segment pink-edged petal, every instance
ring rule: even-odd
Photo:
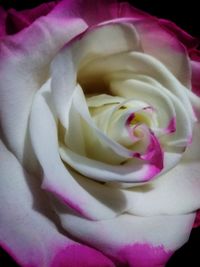
[[[18,161],[13,154],[9,152],[2,142],[0,145],[1,158],[0,167],[1,178],[0,183],[0,199],[1,203],[0,208],[0,244],[15,260],[19,265],[25,267],[29,266],[36,267],[40,266],[53,267],[77,267],[81,266],[100,267],[114,267],[113,263],[101,253],[84,245],[78,243],[70,239],[66,236],[60,233],[58,229],[59,225],[54,213],[49,205],[50,201],[45,192],[39,188],[40,183],[37,178],[31,176],[23,169]]]
[[[113,18],[112,13],[111,7],[118,1],[116,0],[98,0],[94,1],[86,0],[81,0],[77,1],[71,0],[63,0],[65,1],[61,1],[61,3],[55,10],[56,14],[60,16],[67,16],[70,18],[76,17],[80,17],[83,18],[86,23],[90,26],[95,25],[103,21],[109,20]]]
[[[177,37],[175,36],[164,27],[161,24],[158,19],[137,9],[126,3],[119,3],[110,8],[112,15],[112,19],[123,19],[131,22],[131,18],[133,24],[136,28],[140,36],[142,45],[144,52],[153,56],[157,58],[169,68],[173,73],[185,86],[189,87],[191,86],[190,82],[191,76],[190,64],[186,49],[184,47],[179,41]]]
[[[193,125],[192,121],[197,118],[192,118],[188,114],[189,108],[193,114],[192,107],[187,94],[191,91],[182,89],[182,92],[179,92],[179,97],[177,97],[166,88],[160,85],[154,86],[139,80],[124,77],[126,78],[121,80],[119,78],[110,82],[111,90],[113,93],[126,98],[136,97],[138,100],[142,100],[148,103],[154,107],[157,112],[158,116],[159,128],[151,129],[155,132],[165,134],[163,137],[165,145],[176,146],[180,146],[181,141],[183,147],[186,146],[192,134],[192,129]],[[184,99],[183,101],[187,103],[188,109],[186,113],[185,106],[180,99],[180,98]],[[165,136],[172,131],[173,135]],[[175,117],[176,119],[176,128],[174,128],[175,124]]]
[[[78,2],[73,0],[64,0],[61,5],[56,9],[59,14],[67,15],[66,14],[70,17],[79,16],[85,20],[89,26],[95,25],[109,21],[118,22],[124,19],[127,20],[127,18],[132,19],[132,21],[140,21],[147,18],[152,18],[152,16],[136,8],[125,2],[120,3],[116,0],[98,0],[94,2],[89,0],[79,0]]]
[[[73,242],[75,243],[60,250],[55,257],[50,267],[115,267],[114,263],[107,257],[97,250],[94,249],[85,245],[80,244]]]
[[[193,51],[190,51],[191,62],[192,70],[192,88],[193,92],[199,96],[200,96],[200,51],[196,50],[191,50]]]
[[[134,214],[142,215],[163,214],[181,214],[195,211],[199,209],[200,203],[200,176],[199,178],[200,166],[199,162],[200,160],[200,147],[199,143],[200,135],[200,128],[198,124],[195,129],[193,138],[192,143],[187,149],[183,156],[183,157],[179,164],[175,167],[162,175],[151,183],[136,188],[132,188],[128,193],[130,198],[132,199],[133,207],[128,211]],[[173,162],[173,155],[169,155],[169,160]],[[131,195],[130,191],[133,193]]]
[[[23,161],[28,164],[34,162],[31,151],[31,146],[29,142],[29,138],[26,132],[28,119],[32,101],[34,95],[43,82],[47,79],[49,71],[49,63],[61,47],[72,38],[81,32],[87,27],[83,21],[77,18],[71,19],[64,17],[60,18],[58,14],[55,15],[52,10],[48,15],[38,19],[29,27],[13,36],[4,38],[0,44],[0,117],[2,128],[2,133],[9,147],[21,161]],[[24,153],[26,153],[26,158],[23,157]]]
[[[163,20],[159,20],[161,26],[165,28],[183,44],[188,51],[191,62],[192,82],[192,88],[193,92],[200,96],[200,81],[199,77],[200,69],[200,52],[197,50],[200,43],[200,39],[192,36],[183,30],[175,24],[174,23],[167,20],[161,19]]]
[[[132,6],[129,3],[125,2],[121,2],[123,3],[112,4],[114,5],[110,6],[110,9],[112,16],[113,19],[128,18],[130,18],[135,22],[141,21],[145,19],[152,19],[153,17],[149,14]]]
[[[78,239],[91,245],[104,253],[114,260],[117,266],[144,267],[149,267],[164,266],[171,255],[187,241],[195,218],[195,214],[182,215],[178,216],[165,216],[141,217],[125,214],[121,215],[114,219],[101,221],[91,221],[78,217],[72,213],[65,212],[61,213],[59,212],[59,208],[57,205],[56,209],[62,224],[65,229]]]
[[[86,142],[86,149],[90,145],[94,146],[96,143],[96,149],[100,150],[99,152],[103,154],[110,152],[110,155],[125,157],[120,160],[128,159],[128,161],[121,165],[110,165],[90,158],[85,155],[83,156],[78,154],[64,146],[62,147],[60,152],[62,159],[72,167],[84,175],[98,180],[107,181],[119,181],[130,182],[147,181],[160,172],[162,168],[162,152],[160,146],[156,140],[156,138],[148,132],[144,134],[148,140],[148,146],[145,157],[141,156],[139,161],[136,156],[137,152],[133,150],[124,147],[110,138],[101,131],[101,129],[97,128],[91,117],[81,88],[77,86],[73,95],[72,108],[74,105],[73,113],[83,119],[84,126],[82,132],[83,136],[85,135],[84,130],[87,129]],[[155,156],[159,154],[159,160],[155,160]],[[156,145],[156,149],[152,150],[152,145]]]
[[[45,3],[38,6],[34,8],[26,10],[18,11],[13,9],[9,9],[7,12],[6,25],[6,33],[9,34],[14,34],[18,32],[32,24],[35,20],[42,16],[44,16],[48,14],[54,7],[57,4],[54,2],[48,2],[50,3]]]
[[[190,62],[188,57],[187,52],[183,45],[173,36],[163,29],[156,20],[151,21],[147,20],[137,24],[136,27],[141,39],[141,43],[145,53],[151,55],[162,62],[178,79],[182,84],[188,88],[192,87],[191,86],[191,73]]]
[[[117,165],[108,164],[84,157],[73,152],[66,148],[60,148],[60,152],[62,159],[74,169],[86,177],[91,178],[98,181],[109,182],[120,182],[129,183],[145,182],[150,180],[155,177],[155,175],[159,174],[161,170],[161,166],[157,166],[157,163],[144,163],[136,159],[134,160],[130,160],[126,163],[122,165]]]
[[[73,175],[67,168],[62,161],[59,154],[57,135],[57,126],[51,108],[52,106],[49,100],[50,92],[50,81],[48,81],[36,95],[33,102],[30,120],[30,134],[34,150],[44,173],[44,179],[42,183],[43,189],[48,190],[78,213],[85,217],[94,219],[111,218],[126,208],[126,206],[124,202],[114,208],[108,203],[105,204],[102,198],[96,198],[92,190],[88,192],[87,188],[80,185]],[[114,200],[119,203],[118,199],[119,195],[115,193]]]
[[[196,47],[198,47],[197,46],[199,42],[198,38],[196,38],[192,36],[188,33],[179,27],[179,26],[172,22],[168,20],[164,19],[159,19],[159,24],[163,27],[176,38],[188,49],[190,49]]]

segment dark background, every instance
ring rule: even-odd
[[[128,1],[136,7],[146,11],[151,14],[159,17],[168,19],[174,22],[193,36],[200,37],[200,23],[199,14],[197,14],[198,10],[199,12],[198,1],[194,0],[180,1],[152,0],[131,0],[133,1]],[[200,227],[193,230],[191,234],[189,242],[174,254],[166,266],[167,267],[196,267],[200,266]],[[33,7],[43,2],[50,2],[47,0],[27,0],[26,2],[21,0],[0,0],[0,4],[5,8],[9,8],[11,7],[19,10]],[[18,267],[6,253],[1,250],[0,253],[0,267]]]

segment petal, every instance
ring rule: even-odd
[[[162,63],[149,55],[138,52],[129,52],[125,53],[121,53],[116,55],[112,55],[102,59],[98,59],[87,64],[84,68],[80,70],[81,79],[88,80],[92,77],[97,80],[97,79],[103,81],[105,85],[109,88],[110,84],[112,87],[112,80],[119,81],[124,79],[122,72],[128,72],[128,85],[132,80],[132,76],[137,79],[137,75],[147,76],[149,78],[157,81],[157,96],[155,100],[151,97],[151,101],[158,100],[158,94],[166,98],[165,95],[170,96],[173,104],[176,108],[178,119],[184,118],[181,122],[177,121],[178,125],[180,123],[185,129],[187,133],[182,143],[185,145],[187,144],[187,140],[191,138],[192,132],[193,123],[196,119],[190,100],[188,97],[188,89],[182,86],[178,80],[172,74]],[[138,84],[136,86],[142,89],[137,91],[139,92],[136,97],[140,96],[140,92],[141,90],[145,91],[145,87],[149,87],[152,88],[152,85],[149,85],[147,81],[145,86],[144,82],[139,80],[140,81],[132,81]],[[126,90],[120,90],[121,86],[115,93],[119,94],[119,96],[123,96],[123,92]],[[183,110],[187,105],[187,112]],[[168,123],[174,118],[170,117]],[[158,91],[160,90],[164,91],[161,93]],[[178,136],[180,132],[177,131]],[[179,101],[178,107],[176,106]],[[171,111],[170,114],[174,114]],[[187,123],[184,123],[186,119]],[[146,101],[148,104],[148,99]],[[142,95],[145,97],[145,94]],[[126,80],[126,74],[125,77]]]
[[[146,181],[152,178],[163,168],[157,165],[157,162],[154,162],[153,157],[146,163],[141,161],[133,157],[135,157],[134,149],[133,151],[122,146],[104,134],[101,130],[97,128],[92,119],[89,113],[85,98],[81,89],[78,85],[74,91],[73,98],[73,103],[75,108],[73,112],[74,113],[78,112],[83,119],[88,130],[88,133],[86,137],[86,148],[89,145],[96,144],[96,149],[100,148],[99,153],[102,153],[102,155],[106,155],[107,152],[110,152],[110,155],[118,155],[123,157],[126,159],[134,159],[125,164],[121,166],[111,165],[81,156],[65,147],[61,147],[61,156],[64,161],[84,175],[102,181],[114,181],[112,180],[128,182],[140,181]],[[160,152],[159,155],[162,153],[159,149],[155,153]],[[87,142],[93,139],[91,144]],[[154,140],[151,141],[153,142],[155,146],[155,144]],[[160,147],[156,146],[158,148]]]
[[[184,44],[184,46],[188,49],[189,49],[193,48],[197,46],[199,42],[198,38],[196,38],[192,36],[188,33],[186,32],[174,23],[168,20],[164,19],[159,19],[159,24],[163,27],[176,38],[180,41],[180,43]]]
[[[178,165],[169,171],[162,175],[151,183],[144,185],[140,187],[130,189],[128,193],[130,198],[133,204],[132,209],[128,210],[133,214],[143,215],[145,216],[155,214],[181,214],[191,212],[199,209],[200,205],[200,176],[199,178],[200,166],[199,162],[200,160],[200,147],[199,143],[200,135],[200,126],[196,125],[193,138],[192,144],[189,146],[184,154],[182,159]]]
[[[119,3],[111,5],[110,10],[111,10],[112,18],[119,18],[117,19],[124,18],[131,18],[134,22],[141,21],[145,19],[152,19],[153,17],[149,14],[145,12],[134,7],[128,3],[126,2],[121,2],[123,3]]]
[[[164,142],[163,140],[164,145],[172,146],[174,150],[177,145],[179,147],[181,142],[183,147],[187,145],[190,138],[192,134],[192,126],[191,119],[185,109],[185,107],[180,100],[181,99],[177,97],[164,87],[160,85],[156,87],[150,85],[146,83],[130,78],[130,79],[122,81],[116,79],[116,80],[111,81],[110,88],[111,86],[111,92],[119,96],[123,97],[127,99],[132,98],[139,100],[143,100],[150,105],[156,110],[158,115],[159,129],[163,129],[164,133],[169,131],[171,121],[174,119],[176,120],[176,125],[175,132],[173,129],[173,135],[163,136]],[[191,109],[190,103],[188,103],[190,106]],[[156,127],[155,132],[156,134]]]
[[[107,257],[97,250],[94,249],[84,245],[73,242],[76,243],[70,246],[66,246],[62,251],[61,249],[54,259],[53,263],[52,263],[51,267],[81,267],[115,267],[114,263]]]
[[[17,11],[13,9],[9,9],[7,14],[6,23],[6,30],[7,34],[14,34],[18,32],[32,24],[35,20],[42,16],[44,16],[48,14],[54,7],[56,3],[55,2],[51,2],[49,3],[45,3],[38,6],[34,8],[26,10],[18,11]]]
[[[19,33],[13,36],[4,38],[1,42],[0,47],[0,118],[2,126],[2,132],[7,145],[20,161],[30,165],[34,160],[31,151],[31,146],[29,142],[29,138],[26,132],[29,114],[33,97],[35,93],[40,87],[43,82],[47,79],[49,71],[49,64],[53,57],[64,44],[72,38],[87,28],[85,24],[81,19],[74,18],[69,20],[68,17],[61,18],[52,11],[45,17],[40,18],[34,22],[31,26],[25,29]],[[24,158],[24,154],[26,154],[26,158]]]
[[[78,0],[80,1],[74,0],[65,0],[61,2],[61,4],[56,7],[55,12],[56,15],[65,16],[63,17],[67,16],[71,18],[78,17],[83,18],[84,21],[90,26],[95,25],[103,21],[110,20],[112,17],[112,10],[110,10],[110,8],[112,9],[112,5],[116,3],[118,1],[114,0],[96,0],[95,2],[88,0]]]
[[[146,163],[146,164],[136,160],[129,160],[126,164],[122,165],[111,165],[84,157],[75,153],[71,151],[66,148],[61,148],[60,151],[62,159],[68,164],[75,170],[79,172],[83,175],[87,177],[98,181],[109,182],[122,182],[126,183],[135,182],[144,182],[148,181],[153,178],[160,172],[160,168],[151,164]]]
[[[85,33],[77,39],[70,43],[60,51],[54,60],[52,66],[52,93],[54,100],[57,113],[60,120],[64,127],[67,127],[68,123],[66,119],[69,111],[69,106],[67,104],[77,83],[78,70],[82,68],[84,69],[86,64],[94,59],[107,56],[126,51],[136,50],[136,51],[140,50],[140,45],[137,33],[132,25],[124,23],[122,24],[111,24],[95,27]],[[105,40],[107,41],[102,43],[101,40]],[[95,88],[97,93],[98,88]]]
[[[198,121],[200,120],[200,94],[198,94],[198,86],[196,89],[197,90],[195,94],[195,86],[194,88],[193,86],[193,91],[188,90],[187,93],[193,108],[195,114]],[[200,69],[199,70],[200,72]]]
[[[190,88],[191,74],[190,64],[186,49],[184,47],[178,40],[177,36],[173,35],[167,30],[162,25],[158,19],[137,9],[126,3],[121,3],[114,6],[113,11],[113,17],[118,19],[122,18],[126,18],[130,23],[132,19],[133,24],[136,28],[141,40],[142,47],[145,53],[151,55],[161,61],[181,82],[185,86]]]
[[[190,114],[191,118],[195,121],[195,117],[192,108],[191,104],[189,100],[186,92],[188,89],[182,85],[170,71],[158,60],[150,55],[139,52],[126,52],[108,56],[105,58],[101,58],[90,62],[79,70],[80,80],[85,78],[86,82],[90,77],[102,79],[105,83],[109,83],[114,73],[116,78],[118,72],[127,72],[131,75],[143,75],[152,78],[170,91],[179,98],[184,105],[187,105],[188,115]]]
[[[200,74],[199,76],[200,70],[200,51],[196,50],[192,50],[190,53],[192,69],[192,88],[193,92],[199,96],[200,96]]]
[[[36,267],[40,266],[55,267],[73,266],[76,267],[82,266],[97,267],[114,267],[111,261],[100,252],[78,243],[61,234],[57,229],[58,225],[56,217],[49,205],[49,199],[44,191],[39,188],[39,181],[35,177],[31,177],[21,166],[15,157],[5,147],[2,142],[0,145],[1,158],[0,167],[1,178],[0,183],[0,199],[1,203],[0,210],[0,244],[16,261],[21,266],[31,266]]]
[[[91,245],[111,257],[115,262],[117,266],[144,267],[164,266],[171,255],[187,241],[195,218],[195,214],[182,215],[178,216],[165,216],[145,217],[141,217],[125,214],[121,215],[114,219],[101,221],[91,221],[78,217],[72,213],[62,212],[61,214],[57,205],[57,212],[61,220],[63,227],[78,239]]]
[[[114,199],[117,203],[121,202],[121,204],[114,207],[108,203],[105,204],[102,198],[96,198],[92,188],[90,191],[86,186],[84,187],[79,184],[74,175],[70,173],[70,172],[61,160],[58,150],[59,146],[57,138],[57,127],[56,122],[53,116],[52,104],[49,100],[51,95],[50,91],[50,81],[48,81],[35,96],[30,117],[30,134],[34,150],[44,173],[44,179],[42,185],[43,188],[62,200],[65,204],[73,209],[78,213],[85,217],[94,219],[103,218],[108,218],[113,217],[126,207],[123,196],[119,191],[114,195]]]
[[[185,49],[178,41],[175,37],[171,35],[166,31],[165,31],[159,26],[158,22],[151,22],[148,20],[145,21],[147,22],[139,24],[136,28],[140,36],[142,45],[144,52],[154,57],[162,62],[178,79],[182,84],[188,88],[191,88],[191,72],[189,59],[187,53]]]
[[[124,76],[120,77],[116,75],[115,77],[111,76],[111,80],[110,85],[111,92],[126,99],[136,99],[140,101],[143,101],[154,108],[156,112],[159,111],[157,118],[160,128],[166,128],[171,118],[176,117],[175,108],[173,105],[173,101],[170,99],[170,95],[167,90],[159,85],[153,86],[150,84],[139,80],[134,76],[129,75],[129,77]]]

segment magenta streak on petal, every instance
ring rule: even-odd
[[[148,168],[145,175],[142,177],[141,182],[147,182],[153,180],[156,176],[157,175],[159,174],[161,170],[157,167],[155,165],[151,165],[149,164]]]
[[[92,219],[91,216],[88,215],[85,210],[84,211],[81,206],[76,203],[71,199],[68,197],[67,196],[67,191],[66,194],[60,192],[60,194],[55,188],[51,187],[53,186],[47,185],[43,183],[42,188],[52,193],[53,193],[53,195],[58,197],[61,201],[74,211],[79,214],[83,217],[91,220]],[[79,203],[81,203],[80,197],[78,195],[77,198],[79,197]],[[84,206],[86,206],[83,203],[81,204]]]
[[[131,126],[130,128],[130,125],[132,121],[135,117],[135,114],[133,113],[131,113],[128,117],[125,123],[125,126],[128,132],[130,138],[133,142],[134,143],[139,140],[139,138],[135,136],[134,135],[134,130],[137,126],[137,125],[132,128]]]
[[[161,147],[159,142],[155,135],[149,129],[150,135],[150,142],[148,146],[145,154],[140,157],[141,159],[149,161],[149,167],[146,173],[147,174],[143,176],[141,180],[144,181],[148,181],[155,177],[156,175],[160,173],[164,166],[163,162],[164,154]]]
[[[135,117],[135,114],[133,113],[131,113],[127,119],[126,121],[126,125],[129,126],[132,121]]]
[[[133,156],[137,158],[141,158],[141,154],[139,152],[135,152],[134,151]]]
[[[52,263],[50,267],[114,267],[114,265],[112,261],[100,252],[92,248],[90,248],[86,246],[77,244],[78,245],[71,245],[61,249],[54,258]]]
[[[164,166],[163,162],[163,157],[164,157],[162,149],[158,140],[154,134],[152,132],[151,135],[151,140],[149,146],[148,146],[146,155],[143,156],[142,159],[150,161],[149,162],[149,166],[145,176],[143,177],[143,181],[148,181],[153,178],[158,174],[160,173]]]
[[[166,134],[175,132],[176,130],[176,119],[174,116],[169,122],[165,130],[165,132]]]
[[[192,135],[188,137],[188,145],[192,144],[193,139],[193,135]],[[186,150],[186,147],[185,148]]]
[[[163,168],[163,162],[164,154],[158,139],[157,138],[154,134],[146,125],[142,124],[136,124],[132,129],[130,126],[131,121],[133,120],[135,116],[132,112],[127,119],[125,124],[131,138],[134,142],[139,140],[140,138],[134,136],[134,131],[137,127],[141,126],[149,137],[149,143],[146,150],[142,156],[138,151],[133,151],[132,153],[132,157],[135,157],[149,162],[149,167],[146,173],[141,179],[143,181],[147,181],[155,177]],[[171,122],[174,123],[174,120]],[[173,127],[173,123],[171,127]]]
[[[158,246],[153,246],[149,244],[134,243],[136,244],[126,246],[119,251],[118,253],[118,257],[122,265],[118,265],[120,266],[139,267],[164,267],[167,262],[172,255],[174,251],[166,251],[162,245]]]
[[[140,154],[135,152],[133,153],[133,157],[136,157],[149,162],[149,168],[147,174],[144,179],[145,179],[145,181],[150,179],[152,178],[162,170],[164,166],[163,165],[163,157],[164,157],[162,149],[159,141],[152,131],[146,127],[145,127],[148,132],[149,140],[149,144],[144,154],[140,156]]]
[[[145,154],[142,158],[149,161],[153,164],[157,166],[160,170],[163,168],[163,152],[160,144],[158,139],[157,138],[154,134],[154,133],[149,130],[150,132],[150,142],[147,148],[146,156]]]

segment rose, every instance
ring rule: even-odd
[[[172,253],[187,241],[194,219],[196,210],[200,207],[199,190],[199,125],[197,121],[199,109],[199,98],[189,90],[191,81],[194,90],[198,95],[199,85],[198,77],[199,69],[198,52],[193,47],[194,39],[169,22],[158,20],[125,4],[115,4],[102,1],[95,3],[84,1],[62,1],[47,16],[37,19],[31,26],[15,35],[1,38],[1,101],[1,193],[1,224],[0,228],[1,244],[16,260],[22,266],[113,266],[153,266],[164,265]],[[6,34],[3,26],[1,33]]]
[[[145,245],[138,244],[134,246],[134,250],[129,246],[126,247],[126,251],[124,248],[123,255],[123,256],[118,255],[117,257],[116,252],[120,245],[116,244],[117,248],[114,248],[112,252],[109,253],[107,252],[108,248],[106,248],[107,244],[106,243],[102,249],[100,246],[100,248],[103,252],[104,251],[111,256],[112,254],[113,253],[115,257],[119,261],[123,262],[124,261],[129,261],[130,265],[132,260],[133,262],[134,264],[141,265],[140,261],[143,260],[143,261],[146,260],[144,256],[140,259],[138,251],[139,252],[143,250],[141,249],[146,250],[144,249],[150,250],[147,244]],[[22,239],[19,239],[19,236],[17,239],[16,238],[13,246],[13,240],[12,242],[10,239],[14,239],[15,234],[14,236],[13,234],[11,238],[9,235],[5,237],[6,234],[3,235],[4,238],[12,249],[10,250],[14,251],[16,249],[14,246],[16,243],[21,242]],[[22,265],[24,261],[28,261],[30,262],[31,260],[26,253],[25,256],[22,260],[21,258],[25,255],[21,255],[20,253],[15,252],[15,255],[16,253],[18,257],[18,261],[21,261]],[[12,225],[12,227],[8,227],[7,230],[12,230],[12,232],[17,232],[17,235],[19,235],[20,231],[21,231],[19,226],[17,226],[17,231]],[[17,218],[23,218],[24,223],[26,223],[26,226],[30,224],[29,220],[25,220],[24,214],[23,211],[21,215],[18,214]],[[165,254],[163,253],[162,253],[161,246],[159,249],[158,247],[153,249],[158,253],[159,251],[161,254],[158,256],[165,258]],[[76,247],[71,245],[67,250],[68,256],[66,255],[68,258],[71,252],[71,251]],[[35,258],[37,259],[34,259],[37,265],[41,265],[41,259],[38,257]],[[37,242],[33,243],[32,245],[31,243],[30,251],[33,252],[34,250],[34,246]],[[26,244],[28,243],[30,236],[27,234],[25,234],[26,240]],[[45,244],[49,249],[51,242],[46,242]],[[84,260],[88,261],[88,257],[85,258],[87,259],[81,259],[81,264],[83,264]],[[54,248],[52,249],[53,253],[56,253],[58,248],[56,249]],[[36,219],[35,214],[34,216],[32,213],[31,218],[35,218],[36,221],[40,219]],[[65,238],[65,242],[63,239],[63,244],[62,244],[64,247],[64,243],[67,247],[66,240]],[[95,247],[99,248],[98,241],[94,246]],[[159,257],[155,259],[152,259],[152,261],[159,261]],[[59,237],[59,244],[61,247],[61,237]],[[92,260],[93,264],[97,264],[95,260],[93,258]],[[129,254],[129,251],[131,251],[133,256],[132,255],[132,259]],[[39,235],[41,228],[36,230]],[[98,184],[98,190],[102,189],[101,188],[100,184],[99,186]],[[85,246],[84,249],[82,246],[82,251],[84,251],[86,250]],[[104,241],[105,243],[108,242],[105,237]],[[92,244],[91,240],[90,242],[86,240],[89,244]],[[14,217],[16,216],[15,213],[11,215]],[[116,193],[116,191],[112,190],[112,193]],[[65,225],[66,228],[69,229],[69,226]],[[195,209],[190,207],[191,211]],[[74,217],[73,222],[76,222],[75,218]],[[137,231],[137,227],[133,230],[136,231]],[[196,63],[192,65],[194,65],[199,66]],[[12,164],[8,166],[12,166],[14,165],[12,162]],[[21,187],[23,187],[23,183],[21,183]],[[128,238],[127,237],[125,241],[127,242]],[[128,217],[126,220],[128,224]],[[119,191],[117,196],[119,197]],[[72,228],[72,234],[74,230]],[[74,263],[70,264],[70,265],[74,265]],[[151,263],[154,265],[157,263]],[[121,190],[120,192],[124,192],[123,193],[125,192]],[[155,242],[154,245],[156,244],[155,240],[153,241]],[[51,232],[51,237],[52,235],[52,230]],[[90,251],[89,253],[91,254],[92,252]],[[50,264],[49,262],[45,264]],[[41,225],[41,221],[40,220],[40,225]],[[37,225],[35,222],[34,225]],[[106,225],[103,226],[106,228]],[[2,229],[5,229],[3,226]],[[111,232],[111,229],[108,231]],[[137,253],[137,258],[136,255],[136,251]],[[132,238],[134,235],[130,237]],[[116,241],[113,243],[117,243]],[[181,245],[177,245],[177,247],[179,246]],[[99,258],[99,260],[103,260],[101,259]],[[136,262],[135,264],[134,262],[135,260]],[[36,193],[35,191],[34,196]],[[102,114],[100,113],[99,113],[100,115]],[[186,230],[189,231],[189,229]],[[103,263],[100,264],[103,265]],[[30,147],[29,150],[30,152]],[[68,203],[69,205],[69,200]],[[132,252],[135,251],[134,253]],[[61,258],[63,257],[58,257]],[[69,257],[68,260],[69,262]],[[6,135],[5,133],[4,135]],[[10,214],[9,216],[11,216]],[[139,219],[138,217],[137,219]],[[115,229],[117,229],[116,227]],[[96,243],[96,241],[94,242]],[[10,244],[11,242],[11,246]],[[71,242],[70,244],[72,244]],[[20,252],[19,250],[18,252]],[[7,172],[7,169],[6,170]],[[26,212],[27,214],[27,211]],[[30,214],[30,211],[29,212]],[[144,228],[144,225],[143,226]],[[91,232],[90,233],[91,235]],[[32,235],[31,236],[32,238]],[[88,249],[87,250],[88,252]],[[51,262],[51,259],[50,260]],[[116,262],[116,259],[115,260]],[[61,263],[60,264],[61,266]],[[148,264],[149,266],[149,263]],[[80,267],[80,264],[79,265]]]

